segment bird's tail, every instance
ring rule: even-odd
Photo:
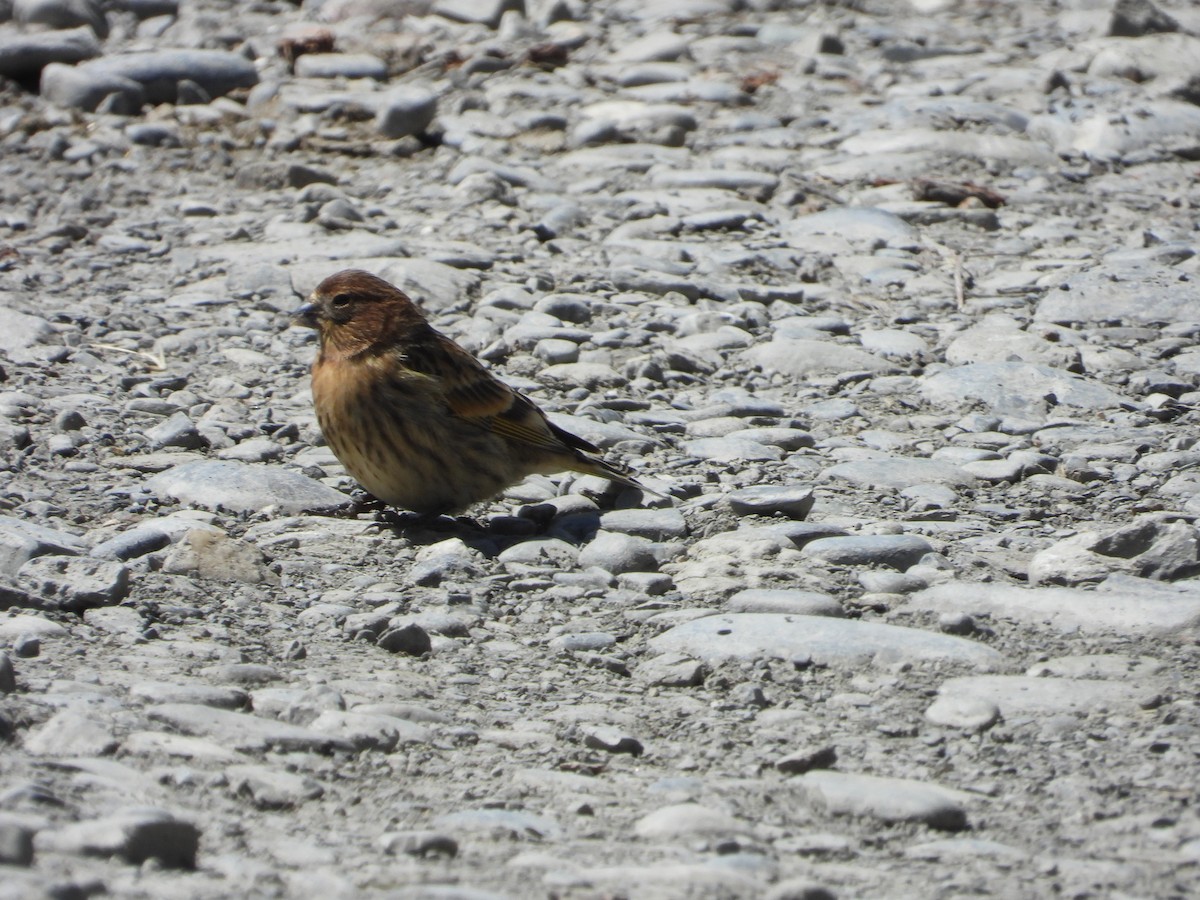
[[[632,476],[632,470],[623,465],[610,462],[604,459],[581,452],[575,451],[573,470],[585,474],[596,475],[618,484],[661,497],[668,496],[661,492],[645,485]]]

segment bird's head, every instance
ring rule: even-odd
[[[414,328],[425,323],[424,317],[407,295],[391,284],[365,271],[352,269],[338,272],[322,281],[308,298],[308,302],[293,313],[295,323],[316,329],[319,333],[322,351],[342,357],[352,357],[373,349],[391,346],[401,341]]]

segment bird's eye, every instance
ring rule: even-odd
[[[331,302],[333,307],[338,308],[344,308],[350,305],[352,301],[352,297],[348,294],[343,293],[334,296]]]

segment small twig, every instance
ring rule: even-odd
[[[149,361],[152,369],[161,371],[166,369],[165,355],[161,354],[157,355],[147,351],[137,350],[132,350],[115,345],[100,343],[92,343],[88,345],[94,348],[114,351],[140,357]]]

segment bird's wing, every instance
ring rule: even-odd
[[[512,441],[557,453],[570,452],[575,449],[591,452],[599,452],[589,443],[570,434],[570,441],[562,439],[567,434],[551,424],[533,402],[495,377],[470,354],[447,337],[430,328],[430,332],[405,348],[405,364],[414,371],[435,378],[438,382],[444,399],[451,413],[462,419],[473,421]]]

